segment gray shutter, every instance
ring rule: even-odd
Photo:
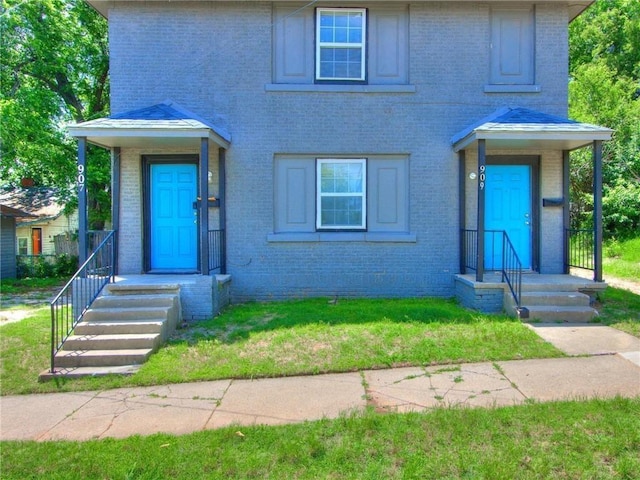
[[[491,73],[490,83],[495,84],[534,84],[534,17],[532,9],[494,9],[492,13],[491,28]]]
[[[313,83],[314,75],[314,37],[313,8],[306,8],[296,12],[299,7],[274,7],[274,83],[304,84]]]
[[[315,232],[315,164],[314,159],[275,158],[275,202],[274,206],[275,232]]]
[[[378,7],[369,9],[368,59],[369,63],[368,70],[370,84],[408,84],[408,17],[407,6],[399,8],[382,8]]]
[[[404,157],[369,158],[368,163],[368,232],[408,232],[409,204],[408,158]]]

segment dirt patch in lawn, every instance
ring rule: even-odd
[[[0,294],[0,326],[21,320],[31,315],[35,309],[37,309],[49,306],[50,302],[60,290],[60,286],[43,289],[37,289],[22,293]]]

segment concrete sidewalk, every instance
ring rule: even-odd
[[[546,401],[566,399],[605,398],[619,395],[627,397],[640,396],[640,339],[607,327],[595,325],[533,324],[531,328],[569,355],[582,355],[568,358],[492,362],[420,368],[415,367],[336,374],[253,380],[227,380],[86,392],[0,397],[0,440],[79,440],[159,433],[182,434],[232,425],[281,424],[337,417],[345,413],[361,411],[369,405],[382,412],[422,411],[443,406],[489,407],[521,404],[529,400]]]

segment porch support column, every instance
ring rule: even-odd
[[[120,190],[121,168],[120,170],[121,152],[120,147],[116,147],[111,150],[112,177],[111,181],[112,187],[112,226],[116,240],[114,250],[115,248],[115,256],[116,262],[114,266],[114,274],[118,274],[118,254],[117,250],[118,246],[118,239],[120,219]]]
[[[466,235],[465,237],[466,221],[465,209],[466,207],[465,186],[466,174],[465,176],[466,154],[465,150],[461,150],[458,152],[459,164],[459,223],[460,247],[459,251],[460,259],[460,263],[459,267],[462,274],[466,273]]]
[[[226,237],[227,239],[226,230],[226,150],[223,148],[219,148],[218,163],[219,185],[219,227],[221,231],[221,261],[220,274],[226,274]]]
[[[208,232],[209,228],[208,213],[208,200],[209,196],[208,187],[208,173],[209,151],[208,138],[201,138],[200,159],[200,200],[199,204],[200,210],[199,214],[200,218],[200,256],[201,264],[200,269],[202,275],[209,275],[209,255]]]
[[[483,282],[484,270],[484,257],[485,217],[485,196],[486,174],[486,144],[484,139],[478,139],[478,163],[477,216],[477,241],[476,258],[477,262],[476,277],[476,282]]]
[[[563,247],[563,269],[564,274],[570,274],[569,259],[569,239],[568,230],[570,227],[570,152],[567,150],[563,150],[563,229],[563,236],[564,240]]]
[[[78,137],[77,181],[78,205],[78,247],[79,265],[84,264],[88,257],[87,243],[88,229],[87,197],[86,182],[86,167],[87,145],[86,137]]]
[[[593,173],[594,177],[593,184],[594,208],[593,213],[594,235],[594,281],[598,282],[602,282],[602,238],[603,234],[602,229],[602,189],[603,185],[602,166],[602,140],[596,140],[593,144]]]

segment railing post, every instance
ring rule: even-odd
[[[199,212],[200,220],[199,231],[200,245],[200,270],[202,275],[209,275],[209,261],[208,230],[208,201],[209,197],[208,184],[209,154],[209,150],[208,137],[201,138],[200,155],[200,195],[201,199]]]
[[[459,250],[460,258],[460,273],[465,274],[466,270],[465,264],[466,264],[465,238],[466,222],[466,206],[465,183],[466,177],[465,173],[466,161],[466,154],[465,150],[461,150],[458,152],[459,164],[459,176],[458,180],[459,184],[459,221],[460,243],[460,252]]]
[[[594,207],[593,214],[594,236],[593,240],[594,256],[594,281],[598,282],[602,282],[603,275],[602,268],[602,238],[603,234],[602,227],[602,189],[603,185],[602,166],[602,141],[596,140],[593,144],[593,174],[594,178],[593,183]]]
[[[570,226],[570,152],[563,149],[563,225],[565,241],[563,247],[564,273],[569,275],[570,271],[569,262],[570,264],[570,250],[569,246],[570,236],[566,234]]]
[[[78,206],[78,217],[79,265],[82,265],[86,260],[88,256],[87,243],[87,226],[88,222],[87,213],[86,169],[86,162],[87,144],[86,137],[78,137],[77,180]]]
[[[477,202],[477,252],[476,250],[477,259],[476,282],[483,282],[484,270],[484,253],[485,247],[484,243],[485,229],[485,198],[486,176],[486,142],[483,138],[478,141],[478,179]]]

